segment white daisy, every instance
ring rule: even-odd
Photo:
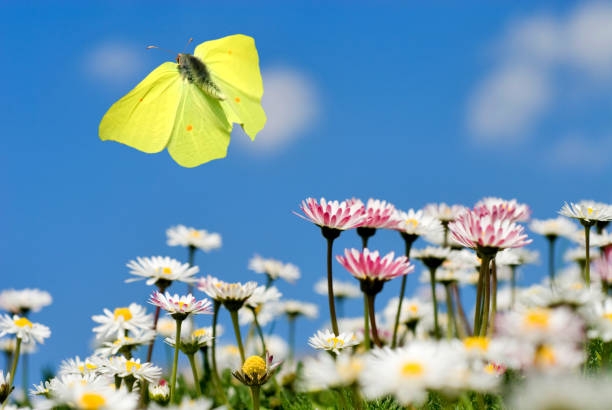
[[[153,314],[146,314],[146,309],[142,306],[136,303],[132,303],[127,307],[121,307],[115,308],[112,312],[108,309],[104,308],[104,315],[95,315],[91,317],[93,321],[101,325],[92,329],[96,334],[96,338],[120,338],[126,336],[126,331],[137,332],[144,329],[150,329],[153,324]]]
[[[364,366],[363,359],[361,355],[352,355],[345,353],[341,353],[334,358],[325,352],[318,355],[306,357],[303,361],[303,366],[298,383],[298,389],[301,391],[319,391],[351,386],[357,381],[360,376]]]
[[[148,345],[156,338],[156,332],[151,329],[143,329],[135,332],[132,332],[130,336],[121,336],[114,340],[106,341],[96,348],[95,354],[104,357],[109,357],[120,353],[123,354],[130,353],[139,346]],[[174,324],[174,328],[176,328],[176,320],[171,320]]]
[[[131,376],[138,380],[152,382],[156,382],[161,377],[162,369],[147,362],[141,363],[139,358],[126,359],[124,356],[113,356],[102,362],[101,372],[123,378]]]
[[[362,296],[362,293],[359,287],[353,282],[341,281],[334,279],[332,283],[334,295],[334,297],[338,299],[357,298]],[[314,289],[317,294],[328,296],[328,283],[326,278],[323,278],[316,282]]]
[[[29,312],[38,312],[44,307],[50,305],[52,302],[52,297],[48,292],[37,289],[31,289],[30,288],[18,290],[10,289],[0,292],[0,309],[2,309],[13,314],[25,315]]]
[[[316,334],[308,339],[308,344],[315,349],[330,351],[338,355],[343,349],[357,345],[361,342],[353,332],[341,333],[337,336],[327,328],[323,331],[319,330]]]
[[[33,323],[26,318],[14,314],[12,318],[7,314],[0,316],[0,337],[9,334],[14,334],[19,339],[21,339],[25,344],[31,341],[35,341],[40,344],[44,343],[44,339],[48,338],[51,333],[50,329],[46,326],[38,323]]]
[[[59,407],[63,406],[76,409],[85,410],[95,409],[96,410],[133,410],[137,408],[139,396],[135,393],[131,393],[121,389],[118,390],[106,383],[73,383],[67,384],[58,384],[57,388],[54,392],[54,397],[51,401],[55,406]]]
[[[197,288],[208,295],[212,299],[222,303],[231,310],[238,310],[244,303],[254,292],[258,286],[257,282],[251,281],[244,283],[228,283],[208,275],[206,278],[202,278],[198,281]]]
[[[562,237],[570,238],[579,230],[578,226],[565,217],[560,216],[552,219],[533,219],[529,226],[532,231],[551,239]]]
[[[598,221],[607,221],[612,220],[612,206],[605,204],[589,200],[584,200],[577,203],[565,203],[559,213],[564,216],[578,220],[582,223],[592,224]]]
[[[248,268],[254,272],[267,275],[270,281],[280,278],[290,283],[293,283],[301,277],[299,268],[293,264],[289,263],[285,263],[275,259],[267,258],[263,258],[257,254],[249,260]]]
[[[182,263],[175,259],[168,257],[155,256],[153,257],[138,257],[136,261],[132,260],[126,266],[131,269],[130,273],[138,277],[125,280],[126,283],[147,279],[146,284],[150,285],[154,284],[163,286],[164,290],[172,281],[179,281],[189,283],[197,281],[193,276],[199,272],[198,266],[191,266],[186,263]]]
[[[222,245],[222,240],[220,234],[216,233],[210,233],[205,230],[200,230],[182,225],[177,225],[166,230],[167,238],[167,244],[170,246],[175,246],[192,247],[203,250],[205,252],[220,248]]]

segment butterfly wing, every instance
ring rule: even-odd
[[[180,97],[176,107],[176,114],[168,146],[168,151],[174,160],[180,165],[186,167],[194,167],[214,159],[225,157],[230,140],[232,125],[228,120],[225,113],[218,100],[213,98],[206,94],[197,86],[185,80],[181,82],[181,88]]]
[[[155,153],[160,151],[167,145],[173,131],[177,109],[182,93],[182,80],[175,63],[167,62],[156,68],[131,91],[111,106],[102,119],[99,128],[99,135],[102,140],[113,140],[127,145],[147,153]]]
[[[263,84],[259,68],[259,59],[253,37],[238,34],[205,42],[196,47],[194,55],[202,60],[209,70],[213,80],[222,90],[227,98],[220,102],[230,122],[239,123],[250,138],[254,139],[256,135],[263,127],[266,121],[266,116],[261,104],[261,100],[263,93]]]

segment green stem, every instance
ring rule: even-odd
[[[468,336],[471,332],[470,325],[468,321],[467,317],[463,308],[459,287],[457,282],[453,282],[451,286],[457,309],[457,314],[458,318],[461,323],[460,327],[458,322],[457,326],[458,334],[461,339],[463,339]]]
[[[364,310],[364,346],[367,352],[371,347],[370,332],[370,327],[368,307],[368,301],[367,296],[364,292],[363,296]]]
[[[178,366],[178,359],[181,340],[181,332],[182,320],[176,319],[175,347],[171,376],[170,387],[170,403],[174,402],[173,401],[176,385],[177,372]]]
[[[260,408],[260,386],[254,385],[255,386],[250,386],[252,401],[253,406],[253,410],[259,410]]]
[[[147,357],[146,361],[150,363],[152,360],[153,349],[156,337],[153,337],[148,347]],[[157,326],[160,315],[161,310],[160,306],[156,306],[154,317],[153,329],[156,333],[157,331]]]
[[[516,300],[516,284],[517,266],[515,265],[510,265],[511,273],[511,308],[515,308],[514,307]],[[551,288],[553,287],[553,283],[551,279]]]
[[[378,347],[382,347],[383,345],[382,341],[379,339],[376,322],[374,303],[375,298],[375,294],[367,294],[368,309],[370,318],[370,323],[372,331],[372,337],[373,341]]]
[[[214,300],[213,305],[212,332],[213,332],[212,343],[211,349],[212,349],[211,357],[212,361],[213,378],[216,388],[216,397],[220,398],[222,402],[228,404],[228,401],[222,386],[221,379],[217,366],[216,353],[217,328],[218,316],[221,304],[218,300]]]
[[[16,341],[15,349],[13,353],[13,358],[11,366],[10,375],[10,379],[8,385],[9,385],[9,389],[12,389],[15,377],[17,366],[19,360],[22,340],[22,339],[18,337],[17,336]],[[4,400],[3,408],[6,403],[8,403],[8,395],[5,401]]]
[[[555,235],[548,235],[547,237],[549,244],[548,262],[549,266],[549,275],[550,285],[551,289],[554,289],[555,273],[555,256],[554,249],[557,236]]]
[[[267,350],[264,336],[263,331],[259,323],[257,316],[256,309],[251,307],[250,309],[251,309],[254,319],[254,324],[260,339],[260,341],[262,345],[263,352],[265,353]]]
[[[289,356],[288,360],[289,362],[293,362],[294,355],[295,351],[295,326],[296,316],[294,315],[288,315],[288,334],[289,352]]]
[[[450,340],[453,338],[456,329],[458,328],[456,319],[454,309],[451,291],[451,283],[445,283],[444,287],[445,289],[446,302],[447,316],[447,339]]]
[[[433,307],[434,321],[434,335],[436,339],[440,339],[440,334],[438,316],[438,306],[436,292],[436,281],[435,277],[436,269],[435,267],[429,267],[430,277],[430,286],[431,290]]]
[[[488,329],[487,333],[493,330],[495,322],[495,318],[497,310],[497,292],[498,286],[497,273],[496,262],[494,257],[491,261],[491,277],[492,281],[491,288],[491,294],[492,304],[490,318],[488,322]]]
[[[484,295],[483,302],[482,319],[481,323],[479,336],[486,336],[487,333],[491,300],[491,280],[490,263],[490,259],[486,259],[486,266],[484,274]],[[483,257],[483,264],[485,260]]]
[[[198,397],[202,396],[199,377],[198,378],[196,363],[195,358],[195,354],[193,353],[187,355],[189,360],[192,371],[193,377],[196,393],[196,397]]]
[[[335,306],[335,302],[333,285],[332,262],[332,254],[333,244],[334,238],[327,238],[327,270],[328,292],[328,299],[332,329],[336,337],[339,335],[339,329],[337,321]]]
[[[586,255],[585,253],[586,258],[585,263],[585,280],[587,287],[590,287],[590,228],[593,223],[585,221],[581,221],[584,227],[585,231],[585,249]]]
[[[402,306],[405,293],[406,284],[407,280],[407,275],[403,275],[401,281],[399,298],[397,311],[395,317],[393,330],[392,343],[391,345],[394,349],[397,345],[397,340],[399,324]],[[409,260],[412,245],[419,235],[409,234],[404,232],[400,232],[400,234],[404,240],[405,246],[405,255]]]
[[[241,362],[244,363],[246,359],[243,344],[242,342],[241,335],[238,318],[238,311],[236,310],[230,310],[230,314],[234,330],[235,335],[240,353],[241,358]]]

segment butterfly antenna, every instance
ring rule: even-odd
[[[170,50],[166,49],[165,49],[155,45],[149,45],[145,47],[147,48],[145,49],[157,49],[170,53],[172,55],[174,55],[176,53]]]
[[[193,38],[192,37],[187,41],[187,45],[186,43],[184,51],[185,53],[185,51],[189,45],[193,42]]]

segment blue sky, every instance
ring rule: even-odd
[[[3,80],[0,114],[2,188],[0,254],[1,288],[37,287],[51,292],[55,302],[32,319],[50,326],[53,334],[32,360],[33,366],[57,365],[63,358],[88,355],[93,323],[90,316],[135,301],[144,304],[151,290],[142,283],[123,284],[129,273],[124,264],[138,256],[166,255],[185,260],[186,251],[165,245],[165,229],[179,223],[222,234],[222,249],[195,257],[203,272],[230,281],[263,280],[246,268],[254,253],[297,264],[303,276],[298,285],[278,284],[286,297],[321,303],[320,321],[303,321],[298,338],[301,349],[307,349],[305,340],[328,318],[323,297],[310,292],[315,281],[324,275],[324,243],[317,228],[291,214],[305,197],[385,199],[402,209],[419,208],[432,201],[471,205],[484,196],[515,198],[530,205],[536,218],[554,217],[565,201],[592,199],[612,204],[612,24],[612,4],[584,2],[541,2],[451,3],[438,7],[388,1],[375,6],[365,2],[328,4],[227,2],[223,7],[202,2],[132,2],[0,2],[0,76]],[[181,168],[164,152],[150,156],[117,143],[98,140],[97,125],[108,107],[160,63],[173,60],[192,37],[196,43],[240,32],[255,37],[264,79],[264,105],[270,121],[252,144],[240,130],[234,132],[227,158],[192,169]],[[371,241],[373,249],[402,252],[403,245],[395,232],[380,232]],[[347,232],[336,242],[336,252],[360,245],[354,232]],[[542,264],[523,276],[526,282],[539,279],[546,269]],[[395,295],[396,285],[386,285],[384,297]],[[532,248],[544,251],[544,242],[536,237]],[[146,50],[151,43],[173,52]],[[336,265],[337,278],[351,279]]]

